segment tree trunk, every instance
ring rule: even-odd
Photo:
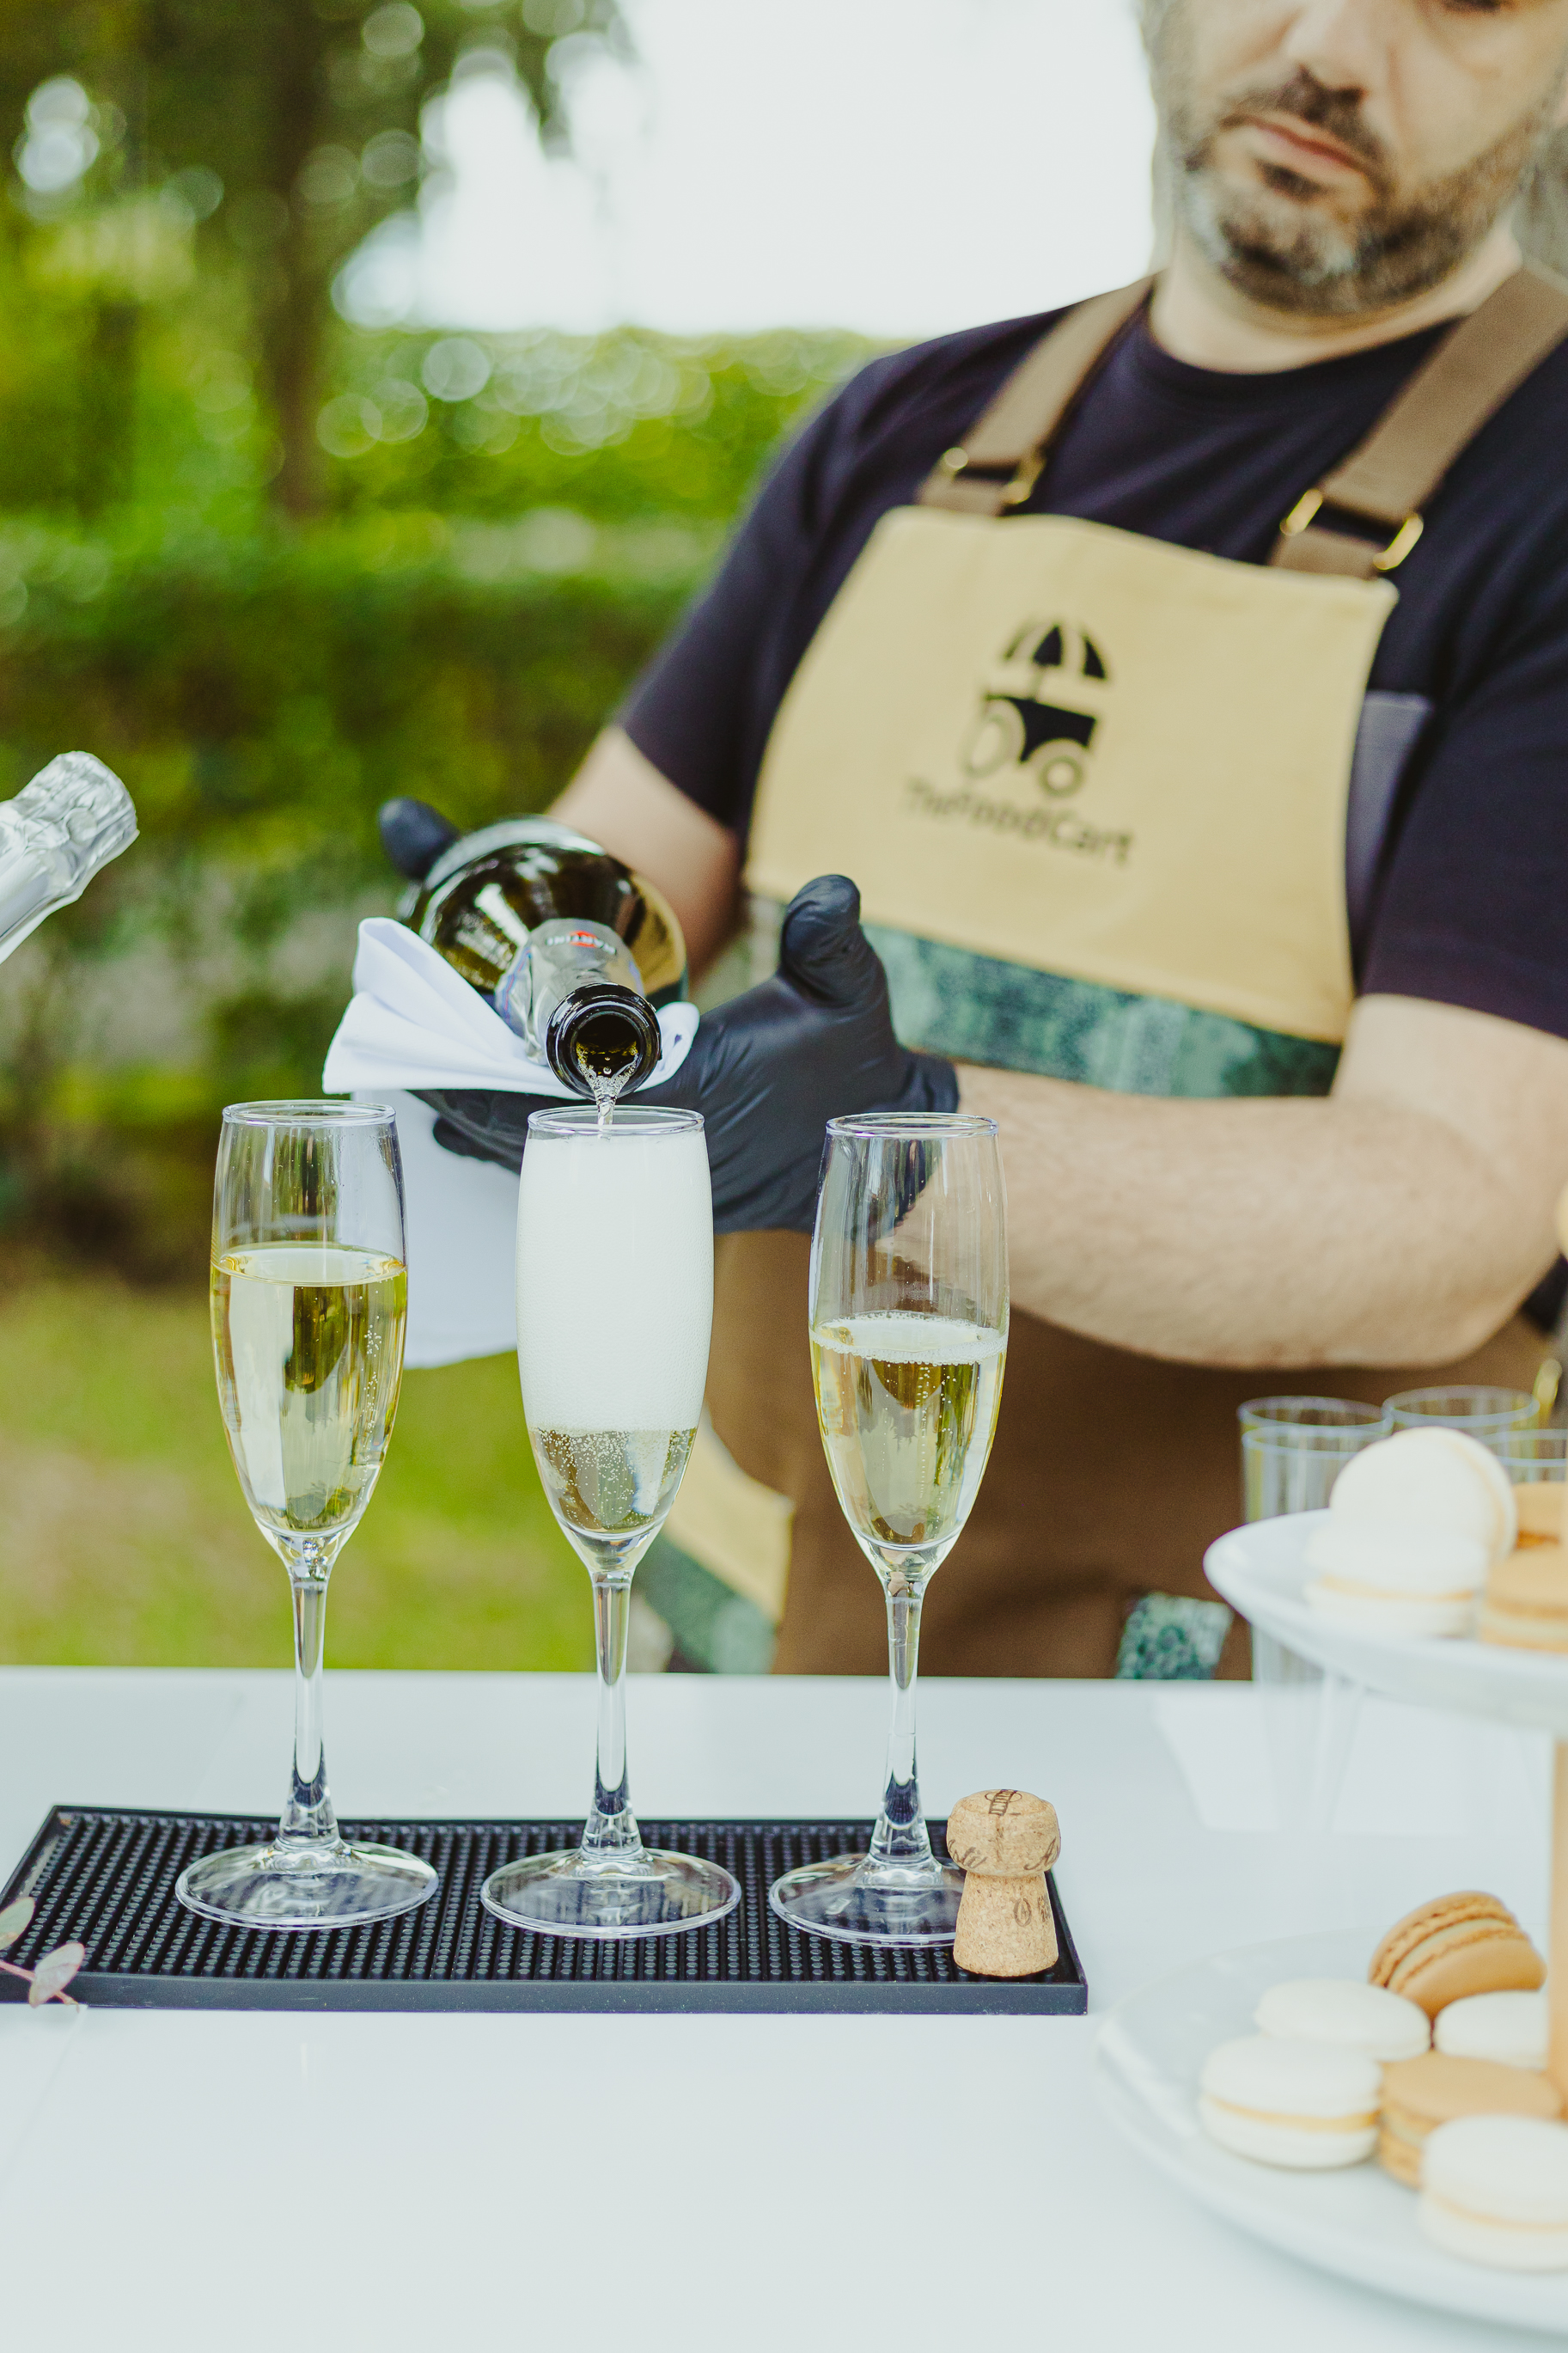
[[[319,87],[317,33],[303,7],[281,11],[268,96],[270,123],[268,185],[289,203],[288,230],[257,271],[256,293],[262,372],[282,446],[284,459],[272,485],[275,503],[291,517],[308,516],[320,503],[321,483],[315,421],[326,288],[310,248],[310,227],[293,194],[302,164],[317,142],[322,94]]]

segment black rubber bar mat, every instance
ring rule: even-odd
[[[580,1821],[346,1822],[345,1836],[405,1848],[428,1861],[439,1875],[438,1889],[418,1911],[367,1928],[310,1933],[236,1930],[199,1918],[178,1905],[174,1885],[185,1865],[220,1847],[265,1840],[276,1827],[270,1820],[71,1806],[52,1810],[0,1899],[32,1894],[37,1915],[9,1957],[26,1965],[63,1940],[80,1939],[88,1956],[72,1989],[85,2001],[107,2006],[334,2010],[757,2011],[1082,2014],[1087,1983],[1054,1883],[1050,1886],[1060,1954],[1054,1969],[1027,1979],[1000,1982],[964,1974],[945,1949],[901,1951],[845,1945],[788,1929],[767,1907],[767,1889],[780,1873],[809,1861],[865,1848],[869,1823],[643,1821],[647,1842],[713,1859],[732,1872],[743,1889],[740,1907],[710,1928],[612,1943],[535,1936],[503,1926],[482,1908],[479,1889],[493,1868],[520,1854],[574,1845]],[[0,1974],[0,1998],[26,1999],[23,1982]]]

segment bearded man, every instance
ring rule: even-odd
[[[560,803],[560,814],[663,888],[700,963],[732,934],[742,897],[786,903],[777,976],[709,1018],[669,1096],[706,1114],[722,1248],[709,1404],[715,1434],[657,1599],[694,1664],[712,1628],[779,1614],[779,1667],[874,1672],[883,1644],[881,1601],[837,1509],[815,1426],[805,1334],[806,1253],[825,1117],[879,1107],[973,1111],[1000,1123],[1010,1192],[1013,1330],[994,1454],[968,1531],[926,1602],[925,1662],[938,1672],[1103,1675],[1159,1594],[1203,1650],[1204,1546],[1237,1516],[1236,1408],[1263,1388],[1375,1399],[1421,1378],[1532,1385],[1548,1343],[1524,1309],[1554,1261],[1553,1211],[1568,1157],[1568,290],[1521,263],[1509,216],[1564,106],[1568,0],[1149,0],[1144,25],[1173,194],[1173,249],[1155,280],[1059,312],[965,332],[871,364],[807,426],[768,480],[710,589],[650,668]],[[443,1142],[518,1165],[526,1105],[512,1096],[439,1097]]]

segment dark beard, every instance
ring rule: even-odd
[[[1358,94],[1329,90],[1303,69],[1284,84],[1234,98],[1215,119],[1200,120],[1179,37],[1184,12],[1178,0],[1148,23],[1152,64],[1166,129],[1178,215],[1203,253],[1238,290],[1267,309],[1301,314],[1350,317],[1392,309],[1440,283],[1480,243],[1511,202],[1548,131],[1556,96],[1552,93],[1484,153],[1442,179],[1412,190],[1399,188],[1385,150],[1363,124]],[[1228,186],[1212,168],[1213,149],[1221,132],[1264,111],[1286,114],[1327,132],[1352,151],[1364,169],[1373,201],[1353,222],[1344,223],[1311,208],[1315,185],[1281,167],[1265,167],[1261,189]]]

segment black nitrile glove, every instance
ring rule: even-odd
[[[893,1033],[886,975],[859,923],[859,892],[848,879],[829,874],[805,885],[784,913],[776,976],[704,1017],[687,1059],[671,1081],[629,1098],[637,1105],[697,1110],[705,1119],[716,1230],[812,1229],[826,1124],[832,1117],[875,1110],[914,1113],[953,1111],[959,1095],[952,1064],[901,1048]],[[421,1099],[437,1111],[437,1140],[454,1152],[520,1167],[529,1114],[556,1102],[507,1092],[420,1090]]]

